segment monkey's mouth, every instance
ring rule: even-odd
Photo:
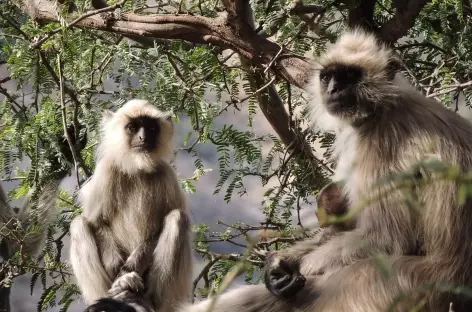
[[[133,151],[139,153],[148,153],[153,152],[154,148],[155,150],[155,144],[154,146],[151,144],[136,144],[132,146]]]
[[[351,101],[345,97],[339,97],[335,98],[331,97],[326,101],[326,106],[329,112],[336,115],[341,114],[350,114],[355,113],[356,108],[357,106],[355,100],[351,100]]]

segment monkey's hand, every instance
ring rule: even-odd
[[[138,273],[134,272],[128,272],[116,278],[108,292],[108,296],[112,298],[117,299],[121,297],[120,294],[124,293],[129,291],[135,293],[141,292],[144,288],[144,284],[142,278]]]
[[[283,260],[275,253],[269,253],[266,258],[265,273],[264,279],[267,289],[276,296],[285,298],[289,298],[297,294],[305,286],[306,278],[300,273],[298,264]]]

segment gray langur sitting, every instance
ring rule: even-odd
[[[417,186],[416,190],[421,207],[420,211],[410,209],[401,191],[394,190],[365,207],[357,216],[353,228],[336,233],[320,244],[318,240],[307,240],[282,251],[271,254],[267,259],[265,275],[266,285],[247,285],[218,296],[213,312],[281,312],[285,311],[334,312],[362,312],[397,311],[409,311],[420,304],[422,311],[448,311],[451,301],[454,311],[472,311],[472,302],[458,293],[439,287],[444,284],[472,288],[472,201],[468,198],[463,205],[457,200],[458,184],[455,180],[437,180]],[[375,182],[387,175],[408,170],[414,164],[432,155],[446,163],[458,165],[463,173],[472,170],[472,124],[437,101],[426,97],[420,92],[398,80],[395,74],[398,65],[390,49],[379,43],[374,36],[355,29],[344,34],[320,57],[310,89],[314,97],[312,101],[312,121],[318,129],[337,132],[333,155],[338,159],[334,181],[343,181],[342,192],[347,197],[348,209],[355,207],[371,194],[380,191]],[[381,275],[374,256],[380,254],[393,266],[394,274],[388,278]],[[211,304],[209,299],[193,305],[184,305],[180,312],[205,312]],[[434,282],[421,291],[416,288],[429,281]],[[401,295],[406,295],[392,307],[393,301]]]
[[[79,198],[84,212],[71,222],[71,264],[79,286],[87,304],[92,304],[86,311],[173,311],[175,306],[190,299],[192,270],[191,231],[186,202],[175,172],[168,161],[172,148],[173,126],[170,114],[162,112],[145,100],[131,100],[115,113],[108,112],[103,118],[101,143],[98,148],[96,169],[93,175],[81,189]]]

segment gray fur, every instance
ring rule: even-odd
[[[32,257],[36,257],[43,247],[47,233],[47,229],[55,216],[56,210],[56,202],[59,186],[61,179],[50,181],[44,186],[39,197],[37,207],[33,210],[31,207],[30,195],[31,197],[33,190],[25,197],[23,206],[20,210],[20,215],[13,214],[6,195],[0,184],[0,228],[5,227],[13,231],[16,229],[16,224],[19,220],[23,229],[27,230],[33,217],[37,220],[37,224],[42,226],[40,230],[33,233],[28,233],[23,239],[22,251]],[[6,261],[18,251],[21,249],[17,241],[2,237],[0,232],[0,255],[1,261]],[[10,311],[9,297],[10,293],[10,288],[0,287],[0,311],[5,312]]]
[[[191,292],[192,258],[190,239],[190,226],[185,198],[174,170],[166,160],[171,149],[173,126],[167,113],[162,113],[146,101],[131,100],[116,112],[105,116],[102,127],[102,141],[98,149],[96,169],[92,177],[81,190],[80,197],[84,213],[75,219],[71,226],[71,262],[79,286],[87,304],[91,304],[98,299],[105,297],[126,301],[133,305],[142,306],[138,310],[149,310],[145,306],[151,307],[154,311],[173,311],[173,305],[188,301]],[[160,119],[160,131],[156,150],[151,153],[137,153],[131,150],[124,131],[127,121],[131,117],[144,115]]]

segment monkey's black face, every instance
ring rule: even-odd
[[[323,97],[324,102],[329,112],[335,115],[349,115],[353,116],[358,113],[360,108],[358,104],[358,99],[357,95],[358,91],[358,85],[361,81],[363,77],[363,72],[361,68],[352,66],[337,65],[333,65],[320,70],[320,80]]]
[[[151,152],[155,150],[157,143],[157,139],[160,133],[160,127],[159,120],[146,116],[131,118],[128,124],[126,125],[125,130],[128,135],[130,139],[130,144],[132,149],[138,152]]]

